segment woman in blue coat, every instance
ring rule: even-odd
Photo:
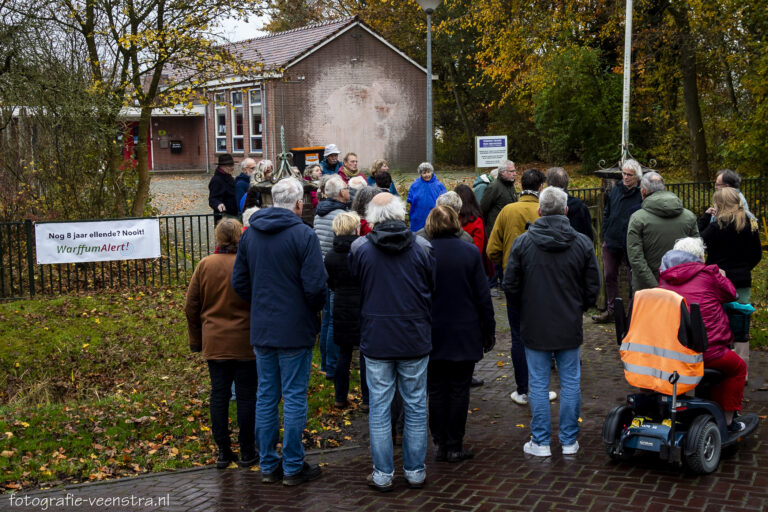
[[[458,216],[454,210],[445,206],[437,206],[426,220],[426,233],[431,237],[436,268],[435,288],[432,297],[432,350],[429,357],[427,382],[429,402],[429,428],[437,448],[436,459],[456,462],[474,457],[472,451],[463,446],[471,380],[475,364],[494,344],[495,322],[488,282],[483,269],[480,253],[475,246],[460,239],[455,234],[461,230]]]
[[[427,216],[434,207],[438,196],[446,192],[446,188],[437,178],[432,165],[428,162],[424,162],[419,165],[418,170],[420,177],[413,182],[410,187],[408,192],[407,201],[410,205],[409,217],[411,231],[416,232],[420,230],[424,227]]]

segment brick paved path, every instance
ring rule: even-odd
[[[427,458],[428,485],[420,491],[406,488],[399,456],[396,460],[396,490],[384,495],[366,488],[365,479],[371,468],[366,439],[344,450],[309,455],[310,462],[325,464],[323,478],[297,488],[261,484],[258,471],[205,469],[156,475],[29,494],[29,498],[61,498],[91,498],[170,497],[170,506],[112,506],[51,507],[47,510],[138,510],[209,511],[260,510],[293,511],[421,510],[496,511],[519,510],[697,511],[768,511],[768,435],[765,426],[744,443],[736,454],[722,461],[716,474],[700,477],[662,464],[654,458],[636,458],[632,464],[613,464],[604,453],[600,432],[606,412],[630,391],[623,379],[612,329],[585,322],[585,342],[583,350],[581,449],[576,457],[563,457],[553,434],[552,457],[544,460],[523,455],[522,446],[529,437],[529,409],[513,404],[508,397],[515,386],[508,352],[509,334],[501,301],[495,300],[500,329],[497,348],[480,363],[476,374],[485,379],[485,386],[473,390],[466,442],[475,450],[475,459],[457,464],[435,462],[431,446]],[[745,396],[746,410],[768,416],[768,391],[760,391],[768,375],[768,361],[765,353],[753,353],[750,385]],[[0,510],[41,510],[32,508],[9,507],[8,495],[0,497]],[[557,418],[558,399],[553,405],[553,418]]]

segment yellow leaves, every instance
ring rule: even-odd
[[[13,457],[15,453],[15,451],[7,450],[2,450],[4,451],[0,452],[0,457],[9,458]]]
[[[496,366],[501,368],[502,367],[506,364],[503,361],[499,360],[498,362],[497,360]]]
[[[83,345],[82,343],[81,349],[85,349],[89,346],[91,345],[88,343],[84,343]]]

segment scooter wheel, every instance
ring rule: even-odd
[[[627,461],[633,457],[635,450],[631,448],[622,447],[621,453],[618,453],[618,444],[625,426],[631,424],[635,412],[628,405],[617,405],[608,414],[604,423],[602,435],[605,449],[608,456],[615,461]]]
[[[720,432],[715,422],[710,420],[697,432],[694,444],[694,450],[686,459],[687,465],[692,472],[699,474],[709,474],[716,470],[719,464],[721,453],[721,439]]]

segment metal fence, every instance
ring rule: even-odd
[[[128,289],[132,286],[160,286],[186,284],[198,261],[212,252],[215,247],[214,237],[213,214],[201,215],[176,215],[159,217],[161,257],[154,259],[44,265],[36,264],[33,223],[29,221],[0,223],[0,300],[13,300],[33,297],[37,295],[56,295],[90,290],[109,289]]]
[[[30,221],[0,222],[0,300],[13,300],[33,297],[39,295],[56,295],[90,290],[109,289],[127,289],[133,286],[158,286],[183,285],[187,283],[198,261],[212,252],[215,247],[213,215],[176,215],[159,217],[161,240],[161,258],[148,260],[46,265],[37,265],[34,241],[34,224]],[[715,182],[668,183],[666,188],[679,196],[685,206],[697,215],[703,213],[710,204]],[[768,220],[768,178],[743,179],[741,190],[748,202],[751,210],[758,218],[763,227]],[[595,233],[599,233],[605,194],[602,187],[569,190],[570,194],[584,201],[591,211]]]

